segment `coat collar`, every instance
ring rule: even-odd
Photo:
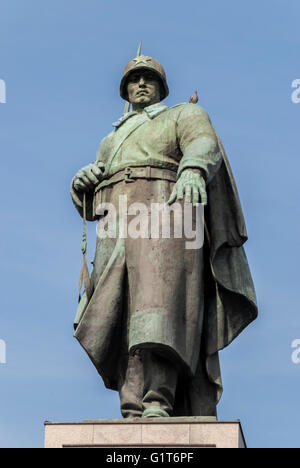
[[[142,114],[146,113],[150,119],[152,119],[162,112],[167,109],[167,106],[163,103],[160,102],[149,106],[145,108]],[[138,112],[134,111],[130,111],[132,112],[129,112],[123,116],[117,121],[112,124],[115,128],[116,131],[125,121],[126,121],[131,117],[135,115],[138,115]]]

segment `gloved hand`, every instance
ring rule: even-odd
[[[192,203],[195,207],[201,201],[202,205],[207,205],[206,183],[204,179],[201,174],[200,170],[185,169],[181,174],[175,185],[171,195],[167,203],[170,205],[176,200],[182,200],[185,196],[185,203]]]

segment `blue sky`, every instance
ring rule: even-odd
[[[117,92],[124,65],[135,55],[139,40],[143,39],[143,52],[160,60],[165,67],[171,92],[165,103],[170,105],[186,101],[196,88],[199,95],[199,104],[207,110],[226,148],[236,179],[247,223],[249,238],[246,249],[257,292],[260,316],[221,356],[224,393],[219,406],[219,420],[241,419],[249,447],[300,447],[298,434],[300,366],[292,363],[291,341],[300,338],[299,281],[299,185],[300,181],[299,138],[300,104],[292,104],[292,81],[300,77],[299,56],[300,43],[299,28],[300,5],[298,0],[255,0],[248,2],[233,0],[188,0],[184,3],[171,1],[131,2],[91,0],[2,0],[0,6],[0,79],[6,80],[7,104],[0,104],[1,198],[1,288],[0,339],[5,340],[7,348],[7,364],[0,364],[0,447],[42,447],[44,422],[120,417],[118,394],[105,389],[90,361],[73,337],[72,322],[76,307],[77,284],[81,262],[81,220],[72,205],[69,193],[70,180],[79,168],[93,161],[100,141],[111,129],[111,125],[121,114],[124,105]],[[89,259],[93,256],[96,226],[89,225]]]

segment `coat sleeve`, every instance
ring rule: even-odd
[[[218,143],[217,137],[207,114],[204,109],[197,105],[193,104],[184,104],[177,120],[177,136],[182,154],[182,158],[178,170],[178,177],[181,175],[182,171],[188,168],[197,168],[201,170],[207,182],[210,182],[218,171],[222,162],[222,155]]]

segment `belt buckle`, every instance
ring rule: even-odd
[[[126,167],[125,170],[124,175],[125,173],[124,181],[125,179],[125,183],[133,182],[135,180],[131,179],[132,169],[130,167]]]

